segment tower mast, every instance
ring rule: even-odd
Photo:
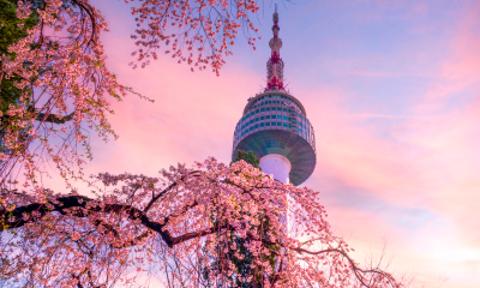
[[[266,91],[277,90],[284,90],[283,77],[284,62],[281,58],[280,54],[280,50],[282,46],[282,41],[279,37],[279,33],[280,29],[279,24],[279,17],[277,9],[277,5],[275,3],[275,11],[273,15],[273,24],[272,28],[273,36],[269,42],[269,45],[271,49],[271,54],[270,58],[267,63],[267,84]]]

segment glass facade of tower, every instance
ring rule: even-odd
[[[234,147],[245,137],[258,131],[265,130],[276,129],[288,131],[299,135],[315,148],[313,128],[306,116],[303,106],[294,98],[286,93],[278,92],[271,92],[258,95],[250,100],[245,109],[243,116],[237,124],[234,135]]]
[[[244,110],[243,116],[239,121],[234,132],[233,155],[232,155],[235,160],[235,154],[240,150],[253,152],[260,158],[269,154],[279,154],[285,156],[290,161],[292,168],[290,175],[291,184],[297,185],[301,183],[310,176],[314,169],[316,160],[315,149],[315,140],[313,128],[306,116],[305,110],[302,104],[294,97],[282,90],[273,90],[257,95],[249,100]]]

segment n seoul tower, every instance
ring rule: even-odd
[[[244,109],[242,117],[237,124],[235,129],[232,155],[234,160],[240,151],[254,152],[260,161],[260,167],[264,173],[272,175],[274,179],[286,183],[290,183],[297,186],[306,180],[313,172],[316,162],[314,130],[307,117],[305,109],[299,100],[285,90],[283,79],[284,62],[280,56],[280,50],[283,41],[279,38],[279,16],[275,7],[272,26],[273,36],[269,43],[271,50],[271,56],[267,63],[267,84],[265,90],[261,93],[248,99],[248,102]]]

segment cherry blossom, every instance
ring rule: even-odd
[[[0,202],[1,239],[0,278],[6,280],[7,285],[23,287],[104,287],[120,283],[135,283],[135,277],[128,271],[141,271],[155,269],[157,277],[172,287],[403,287],[392,275],[375,267],[363,268],[350,256],[351,249],[343,239],[334,236],[327,221],[325,208],[320,204],[321,195],[317,192],[278,182],[242,160],[227,166],[211,158],[190,168],[181,165],[162,171],[159,177],[126,174],[118,175],[102,174],[97,176],[97,188],[89,197],[75,193],[61,194],[46,191],[44,201],[29,200],[21,191],[2,191]],[[287,233],[279,217],[287,208],[293,230]],[[283,201],[286,194],[290,200],[287,206]]]
[[[115,133],[108,120],[108,115],[113,113],[112,103],[137,92],[118,81],[115,75],[105,64],[106,57],[100,36],[108,29],[105,19],[89,0],[20,0],[16,2],[17,29],[26,29],[25,36],[8,46],[8,53],[0,55],[1,74],[0,81],[10,81],[18,93],[4,111],[0,111],[0,185],[11,187],[22,178],[25,185],[41,186],[40,180],[46,169],[48,162],[52,164],[65,180],[85,179],[82,168],[85,162],[92,158],[90,139],[93,131],[104,140],[115,138]],[[251,18],[259,9],[255,0],[220,1],[192,0],[188,1],[150,0],[145,1],[125,0],[124,5],[129,5],[137,26],[132,36],[137,48],[133,53],[132,66],[145,66],[162,51],[191,66],[192,70],[210,67],[217,74],[241,29],[247,37],[250,44],[254,44],[257,31]],[[26,22],[36,24],[27,27]]]

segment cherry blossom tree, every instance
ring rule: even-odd
[[[110,287],[116,285],[133,285],[136,276],[153,267],[158,277],[169,287],[403,287],[392,275],[375,267],[364,269],[350,257],[351,248],[340,238],[333,235],[326,219],[325,209],[319,202],[320,194],[307,188],[299,188],[275,181],[244,161],[239,161],[228,166],[211,159],[190,168],[181,165],[162,171],[159,177],[126,174],[118,175],[102,174],[97,176],[97,188],[86,196],[73,193],[56,194],[45,190],[45,197],[39,201],[34,198],[29,199],[20,191],[2,191],[0,198],[0,282],[9,287]],[[292,229],[288,234],[279,217],[284,211],[288,207]],[[288,206],[283,202],[286,194],[290,200]]]
[[[133,89],[120,83],[113,72],[106,65],[101,36],[107,29],[106,21],[90,0],[1,0],[2,14],[2,46],[0,50],[0,84],[1,88],[0,119],[0,184],[5,187],[8,181],[17,181],[21,178],[28,180],[27,185],[42,186],[37,182],[44,169],[42,164],[49,162],[54,164],[64,179],[84,178],[81,165],[92,157],[89,141],[92,131],[105,140],[116,136],[108,120],[108,115],[113,112],[112,103],[130,94],[136,94]],[[162,0],[125,0],[123,4],[129,6],[136,23],[132,36],[136,46],[133,56],[132,67],[145,66],[161,52],[169,54],[180,63],[186,62],[193,69],[203,70],[209,67],[217,74],[224,63],[224,58],[231,54],[231,47],[240,30],[253,46],[257,31],[251,19],[259,9],[255,0],[192,0],[184,1]],[[112,1],[115,6],[123,3]]]

